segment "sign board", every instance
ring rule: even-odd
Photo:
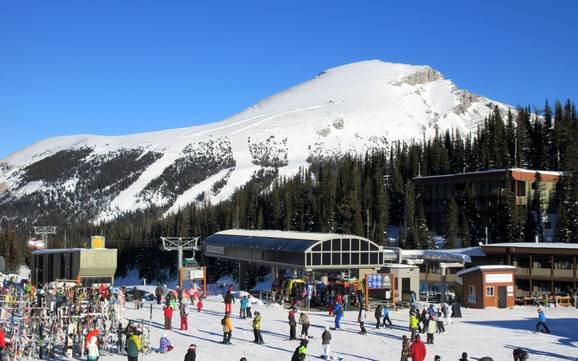
[[[389,274],[367,274],[366,276],[368,289],[380,289],[391,288],[391,279]]]
[[[104,249],[105,247],[105,237],[103,236],[92,236],[91,239],[90,248],[95,249]]]
[[[189,270],[189,279],[192,280],[199,279],[203,279],[204,277],[204,273],[203,268],[198,268],[200,269],[193,269]]]
[[[513,281],[513,277],[512,273],[505,273],[503,274],[485,274],[485,283],[512,283]]]
[[[224,254],[224,247],[222,246],[207,245],[205,248],[205,253],[217,254],[222,255]]]
[[[476,296],[475,294],[471,294],[469,295],[468,296],[468,303],[471,304],[476,304]]]
[[[514,291],[514,287],[512,286],[507,286],[507,293],[513,293]]]

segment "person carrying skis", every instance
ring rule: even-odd
[[[259,312],[255,310],[253,321],[253,328],[254,336],[255,338],[254,343],[259,344],[264,344],[263,339],[261,333],[261,316]]]
[[[330,360],[331,358],[330,346],[331,338],[332,337],[328,327],[324,327],[326,328],[322,334],[322,336],[323,358],[326,360]]]
[[[401,356],[400,361],[408,361],[408,359],[410,356],[410,342],[405,334],[402,337],[402,345]]]
[[[187,306],[185,302],[181,302],[179,306],[180,318],[180,330],[188,331],[188,313]]]
[[[296,339],[296,326],[297,324],[295,316],[295,309],[292,308],[289,312],[288,317],[289,324],[290,328],[290,338],[288,339],[292,340]]]
[[[546,317],[543,310],[540,308],[538,308],[538,321],[536,325],[536,331],[534,332],[540,332],[538,331],[544,332],[549,334],[551,332],[546,324]]]
[[[307,354],[307,348],[308,340],[306,339],[302,339],[299,346],[296,348],[291,359],[291,361],[305,361]]]
[[[420,334],[416,335],[415,340],[412,344],[410,348],[410,355],[412,359],[412,361],[424,361],[426,356],[426,349],[425,344],[421,341]]]
[[[229,312],[228,314],[227,312],[224,317],[221,321],[221,325],[223,326],[223,344],[231,344],[232,330],[233,330]]]
[[[376,329],[378,329],[380,328],[381,320],[383,309],[382,305],[378,305],[375,310],[374,315],[374,316],[376,320]]]
[[[195,344],[191,344],[189,347],[184,359],[184,361],[196,361],[196,353],[197,347]]]
[[[360,332],[362,335],[366,335],[367,333],[367,331],[364,325],[367,315],[367,309],[364,307],[360,307],[360,310],[358,316],[358,320],[360,328]]]
[[[299,323],[302,325],[301,334],[301,338],[308,337],[308,331],[310,324],[309,318],[307,314],[305,312],[301,312],[299,319]]]
[[[247,296],[243,296],[243,297],[240,301],[240,318],[243,319],[247,318],[247,309],[249,302]]]
[[[173,308],[169,305],[165,305],[163,308],[163,309],[165,324],[164,323],[165,330],[171,330],[172,328],[172,320]]]

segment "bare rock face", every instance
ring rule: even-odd
[[[464,90],[460,90],[455,93],[459,95],[459,104],[453,108],[453,112],[459,115],[465,114],[468,108],[474,103],[483,100],[480,96]]]
[[[344,123],[345,123],[343,118],[338,118],[334,120],[332,124],[335,129],[343,129],[344,127]]]
[[[437,71],[427,66],[423,71],[418,71],[411,75],[405,77],[401,79],[399,85],[404,84],[408,84],[414,86],[420,84],[424,84],[438,80],[444,77]]]

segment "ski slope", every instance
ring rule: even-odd
[[[85,148],[93,149],[92,158],[124,149],[140,149],[163,154],[139,174],[138,178],[113,197],[94,219],[96,223],[113,219],[123,213],[147,208],[152,205],[163,206],[171,213],[193,202],[204,192],[208,195],[204,200],[216,203],[229,198],[236,189],[245,184],[262,165],[264,154],[254,154],[254,148],[265,149],[265,155],[274,154],[286,160],[276,165],[280,175],[291,176],[301,167],[307,167],[309,157],[339,156],[345,153],[363,154],[372,149],[383,149],[394,140],[423,139],[445,129],[459,130],[463,135],[475,129],[496,105],[505,110],[510,107],[461,89],[429,66],[400,64],[371,60],[344,65],[324,71],[312,79],[269,97],[233,116],[220,122],[187,128],[120,136],[79,135],[46,139],[0,160],[0,193],[8,191],[16,198],[36,192],[49,192],[51,185],[41,181],[23,185],[23,172],[28,166],[60,151]],[[214,179],[191,185],[171,199],[158,194],[144,199],[142,193],[150,182],[162,176],[164,170],[186,155],[185,150],[198,147],[209,140],[222,140],[230,143],[235,165],[225,187],[215,194],[209,191]]]
[[[543,361],[578,360],[578,333],[575,326],[578,321],[578,310],[571,308],[553,308],[545,310],[552,335],[532,333],[536,320],[536,309],[532,307],[516,307],[512,309],[489,309],[483,310],[463,309],[463,318],[454,320],[453,324],[446,327],[446,334],[435,335],[435,345],[427,345],[427,360],[432,360],[435,354],[441,355],[443,360],[458,360],[462,352],[468,352],[472,361],[490,355],[495,361],[512,361],[512,348],[522,347],[530,353],[530,361],[538,360]],[[232,320],[233,328],[232,345],[222,345],[222,327],[220,323],[224,308],[220,296],[212,296],[204,302],[205,309],[201,314],[191,310],[189,317],[189,331],[178,331],[179,320],[177,312],[173,318],[173,331],[166,331],[175,349],[167,354],[152,353],[144,356],[144,360],[182,360],[190,343],[198,345],[197,361],[235,361],[245,356],[249,361],[266,361],[289,360],[299,341],[288,341],[287,311],[279,305],[252,305],[253,311],[258,310],[262,316],[262,332],[265,345],[254,345],[250,319],[241,320],[235,316]],[[402,335],[407,334],[408,309],[389,313],[394,325],[391,329],[376,330],[372,311],[368,313],[367,327],[369,335],[363,336],[358,333],[357,315],[356,311],[348,311],[342,319],[342,331],[332,331],[331,345],[334,355],[347,360],[369,361],[374,360],[399,361]],[[318,360],[322,352],[321,335],[325,326],[333,326],[333,320],[324,312],[310,312],[311,327],[308,360]],[[152,343],[157,349],[160,336],[164,333],[161,307],[153,304]],[[137,321],[141,319],[149,321],[149,303],[140,311],[133,310],[130,302],[122,313],[125,317]],[[111,360],[124,360],[126,357],[115,356],[105,358]],[[234,312],[238,312],[238,302],[233,307]]]

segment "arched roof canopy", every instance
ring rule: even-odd
[[[380,268],[384,262],[383,248],[370,240],[359,236],[339,234],[277,231],[227,230],[208,236],[204,242],[204,252],[206,256],[239,261],[245,261],[257,264],[281,267],[299,268],[309,270],[319,270],[324,269],[331,270],[369,268]]]

